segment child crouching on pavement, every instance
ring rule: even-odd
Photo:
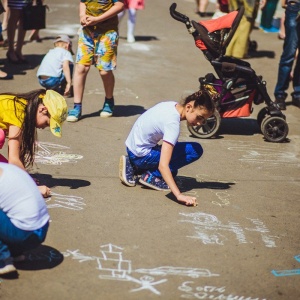
[[[192,205],[197,205],[196,198],[182,194],[176,184],[174,177],[177,175],[178,169],[195,161],[202,156],[203,150],[200,144],[195,142],[178,142],[180,131],[180,122],[186,120],[190,125],[199,126],[203,125],[206,121],[215,111],[215,107],[210,95],[207,91],[201,90],[192,94],[185,99],[183,105],[173,101],[161,102],[148,110],[139,117],[133,126],[125,142],[128,156],[122,155],[120,159],[119,176],[122,182],[128,186],[136,186],[136,174],[142,174],[139,180],[141,184],[156,190],[167,191],[171,191],[179,202],[189,206]],[[157,144],[162,140],[162,145]]]
[[[74,54],[72,50],[72,43],[70,38],[66,35],[59,35],[54,42],[55,47],[48,52],[43,59],[39,68],[37,72],[37,75],[40,85],[47,89],[51,89],[56,91],[65,96],[72,96],[72,83],[73,63],[74,63],[72,55]]]
[[[32,178],[25,171],[14,165],[0,162],[0,252],[0,276],[9,273],[17,271],[12,261],[20,261],[25,259],[23,252],[36,248],[45,240],[49,224],[49,214],[44,200]]]
[[[15,165],[25,170],[29,166],[33,164],[36,147],[37,135],[36,128],[44,129],[49,126],[52,133],[57,137],[61,137],[61,130],[62,124],[65,120],[67,115],[67,103],[63,96],[56,92],[51,90],[38,89],[27,93],[21,93],[17,94],[11,93],[4,93],[0,94],[0,150],[5,142],[6,136],[8,140],[8,160],[0,154],[0,162],[7,162]],[[50,196],[50,189],[45,186],[39,186],[40,191],[44,197]]]

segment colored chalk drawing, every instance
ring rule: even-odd
[[[300,269],[293,269],[289,270],[272,270],[271,272],[273,275],[278,277],[287,276],[300,275]],[[294,257],[296,261],[298,261],[300,264],[300,255],[298,255]]]
[[[70,195],[63,195],[55,193],[52,192],[50,197],[46,198],[45,200],[48,208],[64,208],[72,210],[82,210],[86,204],[83,202],[83,198],[81,197],[74,196]]]
[[[226,290],[225,287],[205,286],[199,286],[193,287],[191,286],[195,283],[192,281],[187,281],[182,283],[182,285],[178,287],[178,290],[185,293],[181,295],[182,298],[195,299],[200,299],[221,300],[259,300],[259,298],[255,298],[233,295],[231,294],[227,295],[225,294]],[[265,300],[267,299],[263,299],[261,300]]]
[[[64,163],[77,163],[78,160],[83,158],[83,156],[82,155],[74,154],[70,154],[64,151],[70,149],[69,147],[50,143],[42,142],[38,142],[37,144],[38,150],[35,155],[35,163],[39,163],[49,165],[61,165]],[[55,151],[51,150],[55,148]]]
[[[123,259],[123,248],[112,244],[109,244],[100,246],[101,256],[87,256],[79,252],[79,250],[68,250],[62,254],[66,257],[72,257],[72,259],[78,260],[80,263],[88,261],[96,261],[98,269],[100,273],[99,278],[112,280],[125,281],[135,283],[140,286],[129,291],[134,292],[144,290],[148,290],[157,295],[161,294],[155,286],[169,281],[165,278],[157,281],[154,276],[166,276],[170,275],[179,276],[185,276],[194,278],[219,276],[219,274],[213,274],[207,269],[166,266],[158,267],[150,269],[132,269],[132,264],[131,260]],[[132,273],[145,274],[139,278],[132,277]]]
[[[223,224],[216,216],[200,212],[194,213],[179,213],[186,218],[178,221],[183,222],[190,223],[194,224],[195,234],[192,236],[187,236],[187,237],[201,240],[203,244],[211,244],[224,245],[228,239],[226,236],[227,232],[233,233],[240,244],[252,243],[253,242],[248,242],[245,234],[245,230],[253,232],[258,232],[261,236],[262,240],[267,248],[271,248],[276,247],[275,241],[274,239],[279,237],[275,236],[269,235],[269,231],[262,221],[257,219],[253,219],[247,218],[252,223],[257,226],[254,228],[242,228],[239,223],[233,222],[228,222],[227,224]]]

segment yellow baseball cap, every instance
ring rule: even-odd
[[[61,128],[62,124],[66,119],[68,110],[66,101],[64,97],[58,93],[52,90],[47,90],[45,95],[43,98],[43,103],[47,108],[50,115],[50,129],[53,134],[58,137],[61,137]]]

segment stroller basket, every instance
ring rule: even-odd
[[[184,23],[189,33],[193,36],[196,45],[203,53],[213,67],[218,77],[211,73],[199,78],[200,84],[200,89],[205,89],[214,96],[215,102],[216,110],[213,116],[209,118],[206,124],[194,126],[188,125],[188,130],[195,136],[201,138],[209,138],[215,135],[219,128],[221,122],[221,118],[244,117],[251,116],[253,102],[256,105],[263,103],[267,104],[264,108],[260,110],[257,116],[257,123],[266,140],[272,142],[280,142],[285,141],[288,133],[288,126],[285,120],[285,116],[281,111],[277,104],[271,100],[266,88],[266,82],[262,80],[262,76],[257,76],[249,63],[233,57],[225,56],[226,49],[234,35],[244,14],[244,8],[231,12],[226,15],[216,19],[197,22],[191,20],[186,16],[176,11],[176,2],[170,6],[170,14],[176,20]]]

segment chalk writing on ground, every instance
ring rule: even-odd
[[[195,283],[192,281],[188,281],[181,283],[183,284],[177,288],[182,292],[184,292],[185,293],[181,295],[182,298],[195,299],[200,299],[221,300],[259,300],[259,298],[255,298],[233,295],[231,294],[227,295],[225,294],[226,290],[224,286],[223,287],[207,286],[199,286],[193,287],[191,286]],[[265,300],[267,299],[263,299],[261,300]]]
[[[242,144],[238,144],[234,146],[229,146],[227,150],[245,152],[239,160],[247,163],[256,164],[261,167],[262,166],[280,166],[289,164],[291,165],[300,166],[300,162],[298,157],[296,153],[282,151],[278,149],[272,149],[268,146],[259,146],[254,144],[248,143],[244,143]]]
[[[83,156],[81,155],[69,153],[68,153],[64,151],[70,149],[69,147],[50,143],[42,142],[38,142],[37,144],[38,150],[35,155],[35,163],[39,163],[49,165],[61,165],[64,163],[77,163],[78,160],[83,158]]]
[[[227,240],[228,240],[227,235],[229,233],[233,233],[240,244],[252,243],[247,240],[245,232],[246,231],[256,232],[260,234],[263,241],[266,247],[271,248],[276,247],[275,239],[279,237],[270,235],[268,229],[263,222],[257,219],[253,219],[247,218],[256,227],[252,228],[242,228],[239,223],[234,222],[222,223],[217,217],[213,215],[200,212],[194,213],[179,213],[186,218],[178,221],[183,222],[190,223],[194,225],[195,234],[192,236],[187,236],[190,238],[197,239],[201,240],[203,244],[211,244],[224,245]]]
[[[55,193],[52,192],[50,197],[46,198],[45,200],[48,208],[64,208],[72,210],[82,210],[86,204],[83,202],[83,198],[81,197],[74,196],[70,195],[63,195]]]
[[[149,269],[132,269],[132,264],[131,260],[123,259],[123,248],[112,244],[108,244],[100,246],[101,256],[88,256],[81,253],[77,250],[68,250],[62,254],[66,257],[72,257],[72,259],[78,260],[80,263],[88,261],[95,261],[97,264],[97,268],[100,272],[99,279],[105,279],[123,281],[131,282],[139,285],[139,287],[129,290],[132,292],[136,292],[142,290],[148,290],[155,294],[159,295],[162,294],[158,290],[156,286],[165,283],[169,280],[165,278],[157,281],[154,276],[166,276],[170,275],[185,276],[194,278],[219,276],[219,274],[213,274],[208,269],[165,266]],[[133,273],[145,274],[138,278],[132,276]]]
[[[271,272],[273,275],[278,277],[287,276],[300,275],[300,268],[298,269],[282,270],[272,270]],[[300,264],[300,255],[298,255],[294,257],[296,261],[298,261]]]

